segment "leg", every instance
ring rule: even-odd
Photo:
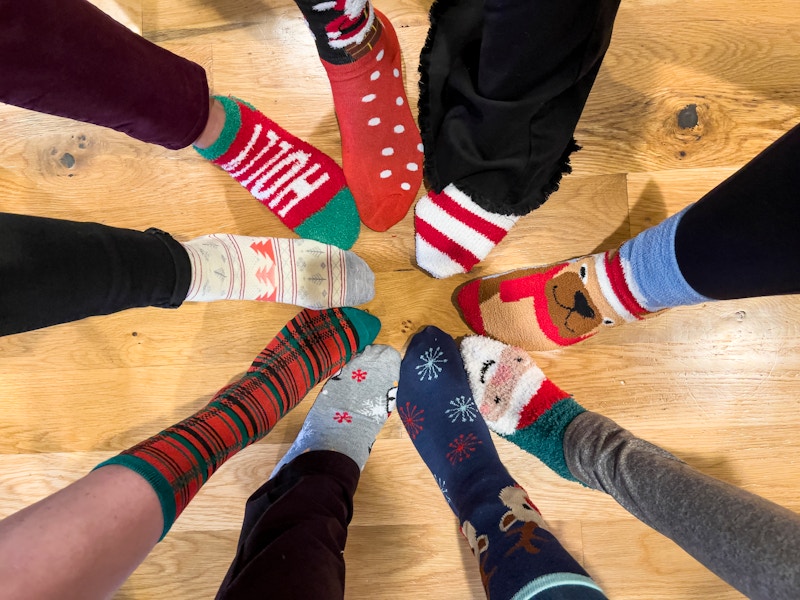
[[[795,598],[800,587],[800,568],[796,559],[800,551],[800,516],[754,495],[698,472],[665,451],[636,437],[605,417],[587,411],[546,378],[525,352],[488,338],[471,337],[465,339],[461,347],[476,403],[490,428],[537,457],[563,477],[608,493],[632,514],[675,542],[718,576],[749,597],[773,600]]]
[[[430,35],[421,56],[420,120],[425,150],[425,171],[433,189],[415,208],[417,264],[437,278],[470,271],[507,233],[519,217],[535,210],[557,187],[563,172],[570,172],[568,157],[576,148],[572,135],[609,43],[618,0],[583,0],[532,2],[521,0],[476,1],[436,4],[432,10]]]
[[[309,413],[297,438],[268,481],[248,501],[237,554],[216,598],[243,599],[264,597],[265,582],[269,582],[270,597],[278,599],[343,598],[345,569],[343,554],[353,507],[353,494],[376,437],[388,416],[388,393],[397,380],[400,363],[399,352],[387,346],[370,346],[328,381]],[[309,577],[308,565],[313,565],[313,577]]]
[[[337,0],[321,3],[316,0],[296,0],[314,36],[320,57],[330,82],[341,135],[343,167],[364,224],[377,231],[384,231],[402,219],[414,200],[422,178],[420,136],[406,97],[403,80],[400,46],[393,27],[386,17],[374,10],[370,0]]]
[[[361,472],[352,459],[335,451],[312,451],[297,456],[252,495],[248,501],[236,556],[217,594],[217,599],[243,600],[263,598],[267,588],[271,598],[304,600],[310,598],[332,599],[344,597],[345,569],[343,554],[347,537],[347,528],[352,517],[354,495]],[[309,565],[313,565],[313,577],[309,572]]]
[[[99,465],[93,472],[60,492],[0,522],[0,579],[9,598],[107,598],[130,574],[168,530],[205,482],[227,459],[262,437],[321,379],[336,371],[356,352],[363,349],[378,333],[377,319],[354,309],[337,309],[320,313],[306,310],[293,319],[264,350],[240,380],[220,390],[206,407],[184,420]]]
[[[540,513],[500,461],[488,430],[471,397],[467,376],[453,338],[433,327],[428,327],[412,339],[402,364],[397,399],[398,412],[416,448],[427,465],[456,516],[478,562],[481,578],[489,598],[494,600],[531,598],[552,599],[580,598],[585,600],[605,598],[600,589],[548,530]]]
[[[159,47],[130,31],[85,0],[32,0],[24,2],[0,0],[0,21],[4,33],[0,37],[0,70],[3,74],[0,102],[115,129],[140,140],[173,149],[186,147],[196,140],[206,127],[209,115],[209,91],[205,73],[202,67]]]
[[[0,101],[34,110],[112,128],[142,141],[178,150],[193,143],[200,153],[226,170],[285,224],[300,235],[347,249],[356,241],[360,226],[357,211],[341,169],[330,157],[286,131],[254,108],[227,98],[210,99],[204,68],[161,48],[128,30],[85,0],[33,0],[23,3],[12,0],[0,0],[0,70],[4,77]]]
[[[795,231],[800,215],[795,190],[800,180],[795,164],[800,147],[800,124],[696,203],[622,244],[619,249],[541,267],[523,269],[475,280],[462,287],[456,299],[466,322],[475,331],[530,350],[544,350],[574,344],[594,335],[602,328],[640,319],[650,313],[677,306],[696,304],[712,300],[795,293],[800,292],[800,276],[794,266],[800,255],[800,238]]]
[[[590,487],[606,492],[641,521],[671,539],[715,574],[748,597],[775,600],[796,598],[800,583],[800,567],[797,562],[800,551],[800,516],[769,501],[701,473],[666,452],[637,437],[603,416],[588,411],[577,416],[566,429],[563,447],[568,466],[576,478]]]
[[[152,306],[177,308],[186,297],[192,274],[189,258],[181,245],[164,232],[153,229],[143,232],[110,227],[95,223],[85,223],[0,213],[0,273],[3,284],[0,288],[0,335],[7,335],[80,319],[90,316],[108,314],[135,307]]]

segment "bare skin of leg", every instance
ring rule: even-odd
[[[3,600],[76,599],[86,600],[108,598],[119,588],[157,543],[162,532],[163,520],[160,503],[152,487],[144,478],[124,467],[110,465],[94,471],[60,491],[0,521],[0,579],[3,583],[0,596]]]
[[[223,129],[225,122],[225,114],[223,106],[216,100],[209,98],[210,106],[208,121],[203,131],[194,143],[198,148],[205,149],[212,145],[219,137]]]

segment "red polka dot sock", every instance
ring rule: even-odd
[[[403,219],[414,200],[422,180],[422,148],[420,135],[408,104],[403,83],[400,47],[394,29],[386,17],[375,11],[373,31],[361,44],[368,51],[353,62],[346,64],[336,64],[322,60],[329,78],[342,139],[342,162],[347,181],[353,193],[362,222],[374,231],[384,231]]]
[[[224,128],[216,142],[207,148],[194,147],[198,153],[226,171],[259,201],[268,208],[288,227],[302,237],[333,245],[346,250],[352,247],[360,232],[360,224],[355,204],[341,168],[327,155],[283,129],[251,106],[235,98],[215,96],[225,109],[226,119]]]

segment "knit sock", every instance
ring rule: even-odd
[[[451,183],[440,193],[430,192],[418,202],[415,208],[416,259],[419,266],[436,278],[445,278],[469,271],[489,254],[496,245],[502,240],[520,217],[491,213],[480,207]]]
[[[342,162],[347,181],[353,193],[363,224],[376,231],[384,231],[403,219],[415,198],[422,179],[422,150],[420,134],[408,104],[403,82],[400,46],[391,22],[366,0],[319,2],[312,0],[298,0],[296,4],[301,8],[314,36],[320,56],[330,82],[342,140]]]
[[[200,237],[182,244],[188,253],[192,269],[192,278],[186,301],[253,300],[284,303],[319,309],[341,306],[354,306],[370,301],[374,296],[374,275],[367,264],[354,253],[311,240],[250,237],[225,234],[213,234]]]
[[[548,350],[577,343],[594,335],[602,326],[609,327],[640,319],[652,312],[675,306],[700,303],[711,300],[692,290],[682,275],[675,256],[674,235],[683,211],[625,242],[619,249],[582,257],[541,267],[522,269],[470,281],[459,290],[456,301],[466,322],[474,331],[529,350]]]
[[[346,185],[343,171],[330,157],[286,131],[250,105],[234,98],[215,96],[225,109],[226,121],[218,140],[204,150],[196,146],[197,152],[226,171],[281,220],[288,227],[301,236],[348,249],[353,245],[360,232],[360,224],[356,207],[351,194]]]
[[[538,458],[558,474],[569,480],[578,481],[568,469],[563,450],[564,434],[570,422],[579,414],[585,411],[573,398],[550,381],[525,351],[484,336],[468,336],[462,341],[460,349],[474,399],[482,416],[490,429]]]
[[[315,450],[331,450],[347,455],[363,470],[376,437],[389,416],[391,392],[396,388],[400,369],[400,354],[393,348],[383,345],[373,345],[368,347],[328,380],[308,414],[298,435],[291,447],[275,468],[271,477],[275,476],[282,467],[304,452]]]
[[[605,598],[600,589],[546,528],[540,513],[500,461],[485,423],[472,399],[466,373],[455,342],[449,335],[434,327],[428,327],[412,339],[401,365],[397,402],[397,411],[416,448],[456,516],[478,562],[482,581],[488,597],[494,600],[514,598]]]
[[[230,457],[267,434],[282,416],[294,407],[312,387],[345,364],[354,354],[364,349],[376,336],[380,328],[380,320],[366,313],[350,307],[323,311],[304,310],[287,324],[258,356],[241,379],[219,391],[208,405],[190,417],[112,458],[100,464],[97,468],[112,464],[125,466],[144,477],[152,486],[160,500],[164,522],[162,538],[208,478]]]

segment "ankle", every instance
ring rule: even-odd
[[[225,111],[221,103],[217,100],[213,98],[209,98],[209,115],[206,125],[204,129],[193,145],[198,148],[205,149],[209,147],[218,140],[224,128],[226,117]]]

